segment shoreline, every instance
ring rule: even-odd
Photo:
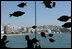
[[[4,35],[8,36],[12,36],[23,35],[31,35],[29,34],[1,34],[1,36],[5,36]]]
[[[8,36],[12,36],[23,35],[30,35],[32,33],[27,33],[29,34],[1,34],[1,36],[5,36],[4,35]],[[61,33],[59,34],[63,34],[65,33]],[[57,34],[59,33],[54,33]]]

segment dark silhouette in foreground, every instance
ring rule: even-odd
[[[26,13],[21,11],[17,11],[12,14],[9,14],[11,18],[13,16],[18,17],[23,15],[24,14]]]
[[[51,42],[54,42],[55,40],[51,38],[49,38],[50,43]]]
[[[43,5],[44,4],[46,8],[52,8],[50,4],[53,2],[49,1],[43,1]]]
[[[38,40],[39,44],[36,44],[35,48],[41,48],[40,43],[40,39],[39,42]]]
[[[35,45],[38,41],[36,38],[33,38],[32,40]]]
[[[62,16],[56,20],[58,20],[64,22],[66,22],[65,24],[62,25],[62,27],[69,28],[71,27],[71,22],[67,22],[66,21],[69,21],[67,20],[71,19],[71,15],[70,17],[65,15]]]
[[[56,5],[56,3],[54,1],[52,7],[55,7]]]
[[[71,27],[71,22],[68,22],[63,25],[62,26],[62,27],[69,28]]]
[[[32,40],[35,45],[35,48],[41,48],[40,44],[40,40],[39,40],[35,38],[32,39]],[[38,43],[38,44],[37,45],[37,43]]]
[[[64,15],[65,16],[61,16],[60,18],[57,19],[60,21],[64,22],[68,21],[71,17]]]
[[[27,41],[27,48],[34,48],[32,40],[31,41],[28,35],[26,35],[25,38]]]
[[[1,40],[1,48],[9,48],[7,47],[6,47],[6,43],[10,42],[5,40],[7,40],[7,36],[5,34]]]
[[[21,4],[17,5],[18,7],[22,8],[26,6],[26,3],[19,3]]]
[[[35,48],[41,48],[40,44],[39,46],[35,46]]]
[[[46,38],[46,36],[44,32],[41,32],[41,36]]]
[[[37,28],[37,26],[32,26],[33,29]]]
[[[54,1],[53,4],[51,1],[43,1],[43,5],[44,4],[46,8],[51,8],[55,7],[56,3]],[[51,7],[51,2],[52,4],[52,5]]]
[[[27,48],[34,48],[34,45],[32,44],[36,44],[35,47],[36,48],[41,48],[40,43],[40,41],[35,38],[34,38],[31,40],[27,34],[25,37],[25,38],[27,41]],[[37,42],[39,42],[39,45],[37,45]]]
[[[54,35],[52,34],[47,35],[50,37],[51,37]]]

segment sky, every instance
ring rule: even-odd
[[[35,21],[35,2],[33,1],[1,1],[1,24],[9,24],[13,26],[33,26],[35,23],[34,19]],[[37,11],[37,23],[38,27],[40,25],[59,25],[60,26],[64,24],[65,22],[58,21],[57,19],[63,15],[66,15],[71,16],[71,1],[53,1],[56,2],[56,7],[51,9],[47,8],[46,9],[43,3],[42,5],[42,1],[37,1],[37,7],[36,5]],[[16,11],[21,11],[25,12],[25,14],[19,17],[13,17],[15,16],[9,17],[10,15],[8,14],[11,14]],[[16,6],[21,3],[23,2],[26,2],[27,4],[28,5],[23,8],[20,8]],[[71,21],[70,19],[69,22]]]

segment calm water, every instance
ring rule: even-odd
[[[38,39],[42,40],[40,42],[42,48],[71,48],[71,34],[54,34],[53,39],[55,39],[55,42],[51,43],[49,40],[49,37],[45,38],[43,38],[39,35],[37,35],[37,39]],[[9,44],[8,42],[6,46],[12,48],[23,48],[27,47],[27,43],[25,39],[25,35],[20,35],[16,36],[8,36]],[[30,39],[34,38],[34,37],[33,33],[31,36],[30,34]]]

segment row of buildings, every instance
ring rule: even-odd
[[[12,26],[8,24],[9,25],[1,25],[1,33],[4,34],[17,34],[30,33],[35,33],[35,29],[34,29],[31,27],[26,27],[16,26]],[[61,33],[66,31],[67,29],[64,28],[63,30],[63,28],[59,26],[48,25],[44,25],[42,26],[37,26],[36,30],[38,34],[39,33],[41,32],[52,33]]]
[[[8,25],[1,25],[1,33],[4,34],[16,34],[27,33],[31,31],[32,30],[27,27],[14,26]]]

